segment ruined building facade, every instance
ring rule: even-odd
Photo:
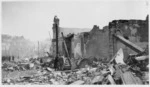
[[[122,36],[126,39],[140,47],[144,49],[148,47],[148,28],[149,30],[148,23],[149,23],[148,19],[149,19],[147,15],[146,20],[115,20],[109,23],[109,48],[112,48],[109,51],[110,58],[112,56],[121,48],[129,54],[137,54],[136,52],[132,50],[121,42],[114,37],[113,38],[113,34],[117,35],[121,35]]]
[[[100,29],[98,26],[94,25],[92,30],[84,30],[80,29],[81,31],[76,30],[67,28],[66,29],[64,28],[59,27],[58,34],[59,32],[59,54],[62,55],[66,55],[62,38],[61,33],[62,32],[64,33],[65,39],[69,53],[70,56],[77,59],[82,58],[86,58],[95,57],[98,59],[104,59],[105,61],[110,60],[115,53],[121,48],[123,48],[123,50],[128,50],[126,51],[130,54],[134,54],[136,53],[129,48],[113,37],[114,34],[118,34],[122,36],[126,39],[130,41],[143,48],[146,48],[148,44],[148,18],[147,16],[146,20],[114,20],[111,22],[109,22],[108,26],[103,27],[103,29]],[[55,27],[53,26],[53,53],[55,56],[55,44],[56,44],[55,40],[55,36],[56,32],[55,31]]]

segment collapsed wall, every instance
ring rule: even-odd
[[[113,49],[110,49],[109,54],[110,52],[110,57],[112,56],[121,48],[129,54],[137,54],[136,52],[132,50],[128,47],[122,43],[118,40],[116,40],[113,36],[113,34],[117,35],[121,35],[122,36],[126,39],[132,42],[140,47],[144,49],[147,47],[148,47],[148,15],[146,19],[147,20],[113,20],[113,21],[109,23],[109,39],[110,47],[108,47]]]
[[[73,34],[72,37],[69,37],[69,32],[64,29],[58,28],[60,29],[58,33],[60,34],[62,31],[65,34],[67,47],[69,54],[70,55],[76,59],[83,58],[89,58],[94,57],[98,59],[103,59],[106,61],[111,59],[120,48],[123,48],[124,51],[127,51],[128,54],[135,54],[135,52],[113,37],[113,34],[118,34],[122,36],[132,42],[141,47],[145,49],[147,47],[148,43],[148,18],[147,16],[146,20],[113,20],[113,21],[109,23],[109,25],[104,27],[103,29],[99,29],[99,27],[95,25],[94,26],[92,30],[88,32],[88,30],[83,32],[79,32],[74,34],[72,32],[71,34]],[[64,47],[63,44],[63,40],[61,36],[62,35],[59,35],[59,53],[62,55],[66,54],[65,53]],[[53,44],[54,49],[53,49],[55,52],[55,40]],[[55,30],[54,27],[53,30]],[[54,54],[56,53],[54,52],[53,52]],[[55,31],[54,34],[55,36]]]
[[[73,40],[72,41],[73,46],[72,46],[73,48],[71,49],[74,49],[73,54],[74,52],[74,57],[78,59],[78,58],[82,57],[83,58],[89,58],[94,57],[98,59],[104,59],[109,58],[108,49],[109,51],[109,40],[108,33],[108,29],[107,25],[106,27],[103,28],[105,29],[99,29],[99,27],[95,25],[91,31],[89,32],[84,32],[74,36]]]
[[[148,46],[148,16],[146,20],[113,20],[113,21],[109,23],[110,24],[102,29],[99,29],[99,27],[95,25],[91,31],[89,32],[83,32],[79,34],[75,35],[72,41],[73,46],[72,46],[74,50],[73,53],[75,58],[77,58],[77,59],[81,57],[86,58],[97,57],[95,58],[101,59],[108,60],[112,58],[120,48],[121,48],[129,54],[137,54],[137,53],[125,45],[114,37],[113,36],[115,33],[116,35],[118,34],[122,36],[126,39],[134,43],[144,49],[146,49]]]

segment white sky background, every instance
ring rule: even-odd
[[[22,35],[26,38],[34,41],[46,39],[44,38],[50,38],[49,33],[50,30],[51,34],[51,38],[52,36],[52,27],[54,15],[57,15],[60,20],[60,27],[82,28],[91,28],[92,30],[93,25],[97,25],[101,28],[107,25],[110,21],[120,19],[141,19],[145,20],[146,16],[148,13],[148,4],[147,0],[121,0],[116,1],[108,0],[104,1],[100,0],[102,1],[81,1],[83,2],[77,1],[27,1],[29,2],[25,1],[18,2],[20,1],[6,2],[2,1],[2,34],[17,35]]]

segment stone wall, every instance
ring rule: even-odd
[[[95,25],[91,31],[89,32],[84,32],[74,36],[73,40],[72,44],[73,42],[73,46],[72,46],[74,50],[73,53],[74,53],[74,57],[78,59],[78,58],[82,57],[84,58],[88,58],[95,57],[99,59],[100,57],[100,59],[104,58],[106,58],[104,59],[109,58],[108,49],[109,51],[109,44],[108,31],[108,27],[104,27],[104,29],[100,30],[98,26]]]
[[[146,20],[115,20],[109,23],[110,30],[114,32],[113,33],[118,35],[118,34],[122,36],[128,40],[139,46],[144,49],[148,46],[148,16]],[[114,44],[115,46],[114,45],[115,49],[115,53],[121,48],[129,54],[137,54],[137,53],[129,48],[123,44],[118,40],[116,40]]]
[[[109,57],[108,51],[109,49],[109,42],[108,31],[108,27],[104,27],[106,28],[100,30],[99,27],[95,26],[94,26],[92,30],[90,32],[88,41],[86,43],[86,56],[88,57],[92,56],[98,58],[105,58],[105,59]]]

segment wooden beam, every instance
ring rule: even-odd
[[[114,35],[114,37],[115,37],[123,43],[136,52],[139,53],[144,51],[145,50],[135,44],[131,42],[123,37],[119,35]]]
[[[70,65],[72,68],[71,59],[71,58],[69,54],[65,40],[63,33],[61,31],[62,36],[65,49],[65,50],[67,54],[67,58]]]

